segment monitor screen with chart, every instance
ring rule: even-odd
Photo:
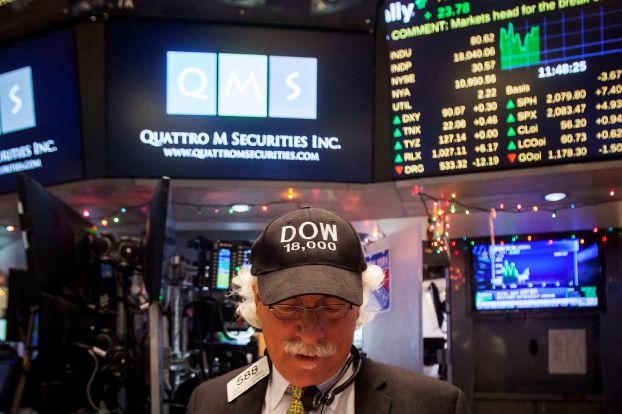
[[[544,165],[613,159],[622,157],[622,37],[622,4],[614,0],[498,1],[416,1],[386,1],[383,10],[387,31],[392,147],[393,177],[399,179],[490,170],[520,169]]]
[[[476,241],[471,248],[471,279],[473,308],[475,312],[529,310],[533,311],[570,310],[603,310],[605,298],[603,256],[606,242],[596,240],[590,233],[573,235],[536,235],[513,241],[501,238],[494,244],[489,240]]]

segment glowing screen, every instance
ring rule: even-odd
[[[152,177],[164,175],[181,178],[278,179],[353,182],[370,182],[372,178],[373,92],[373,34],[197,24],[187,23],[111,22],[108,26],[107,50],[108,68],[108,174],[112,176],[137,176]]]
[[[537,309],[540,308],[598,308],[602,306],[602,272],[598,243],[578,239],[566,238],[502,244],[478,244],[472,247],[473,269],[474,309],[479,311],[484,310]]]
[[[622,39],[622,4],[617,0],[495,1],[441,1],[417,0],[413,2],[401,1],[385,1],[384,17],[387,26],[388,64],[390,83],[390,113],[393,177],[398,179],[489,170],[516,169],[545,165],[614,159],[622,156]]]
[[[25,171],[42,184],[52,184],[84,178],[83,173],[74,40],[72,31],[64,30],[43,35],[0,48],[0,192],[7,192],[16,190],[16,173]]]

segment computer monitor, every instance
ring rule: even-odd
[[[214,243],[214,247],[212,252],[210,269],[211,289],[227,291],[230,287],[230,282],[235,253],[235,249],[233,244],[229,242],[224,242],[218,241]]]
[[[31,280],[30,291],[31,297],[43,293],[67,296],[91,302],[96,302],[100,293],[100,272],[98,260],[91,250],[91,241],[96,229],[94,225],[65,203],[42,187],[38,182],[27,175],[21,173],[18,177],[18,209],[21,227],[25,234],[24,240],[29,276]]]
[[[166,274],[169,265],[168,260],[171,256],[174,245],[174,231],[172,221],[172,213],[170,191],[170,181],[168,177],[163,177],[157,185],[154,191],[150,202],[149,213],[146,229],[146,239],[144,259],[144,275],[145,285],[151,301],[159,299],[162,281],[162,279]]]
[[[474,243],[471,249],[471,279],[473,308],[475,312],[528,310],[533,311],[605,310],[605,278],[602,241],[598,240],[589,233],[571,235],[532,235],[530,239],[519,237],[515,242],[502,238],[493,245],[488,239]]]
[[[8,303],[5,317],[6,323],[5,340],[16,342],[25,341],[28,330],[28,326],[30,314],[31,300],[31,283],[28,271],[23,269],[10,268],[8,276]]]

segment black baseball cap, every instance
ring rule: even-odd
[[[356,305],[361,305],[363,300],[362,273],[367,267],[359,237],[352,225],[340,214],[325,209],[305,207],[285,214],[272,221],[254,243],[251,250],[251,273],[258,277],[259,296],[263,304],[270,305],[298,295],[311,294],[322,294],[338,297]]]

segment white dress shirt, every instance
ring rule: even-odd
[[[286,393],[289,383],[278,371],[273,364],[272,369],[267,388],[262,411],[262,414],[286,414],[290,404],[291,399],[290,395]],[[355,414],[354,397],[355,399],[354,382],[346,390],[336,395],[334,400],[331,405],[324,407],[323,412],[321,405],[318,411],[312,411],[308,414],[318,414],[322,411],[322,414]],[[348,380],[353,373],[353,368],[351,365],[346,372],[335,386],[334,388],[342,384]],[[324,383],[317,386],[320,390],[324,390],[329,383],[333,380],[334,377]]]

